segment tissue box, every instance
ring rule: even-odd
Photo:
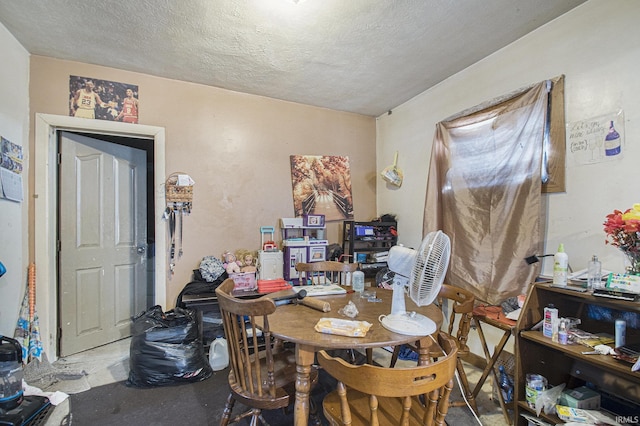
[[[559,402],[559,404],[568,407],[592,410],[596,410],[600,408],[600,394],[593,390],[583,386],[578,388],[570,390],[565,390],[561,395]]]

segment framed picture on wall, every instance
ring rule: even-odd
[[[306,217],[314,221],[319,220],[318,216],[323,214],[326,221],[336,221],[354,218],[349,162],[349,158],[345,156],[328,156],[290,155],[294,209],[296,217]]]
[[[139,94],[137,85],[98,79],[71,75],[69,81],[69,115],[77,117],[113,121],[120,121],[130,123],[138,123],[139,105]]]

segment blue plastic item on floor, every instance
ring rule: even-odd
[[[417,361],[419,356],[417,352],[414,351],[409,347],[405,345],[402,345],[399,352],[398,357],[399,359],[404,360],[413,361]]]

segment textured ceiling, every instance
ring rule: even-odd
[[[296,4],[291,0],[100,0],[2,0],[0,4],[0,21],[31,54],[96,64],[338,110],[377,116],[401,104],[450,76],[584,2],[579,0],[308,0]]]

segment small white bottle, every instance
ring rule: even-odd
[[[568,343],[568,337],[567,320],[563,318],[561,318],[559,323],[558,332],[558,343],[565,345],[569,344]]]
[[[355,292],[361,294],[364,290],[365,285],[364,278],[364,274],[365,273],[360,270],[360,265],[358,265],[358,270],[354,271],[352,275],[352,287]]]
[[[601,270],[601,263],[596,255],[593,255],[592,260],[588,262],[587,288],[591,290],[595,289],[600,288],[601,284],[601,279],[602,275]]]
[[[558,252],[554,256],[553,283],[553,285],[567,287],[568,263],[568,255],[564,251],[564,246],[562,243],[559,245]]]

